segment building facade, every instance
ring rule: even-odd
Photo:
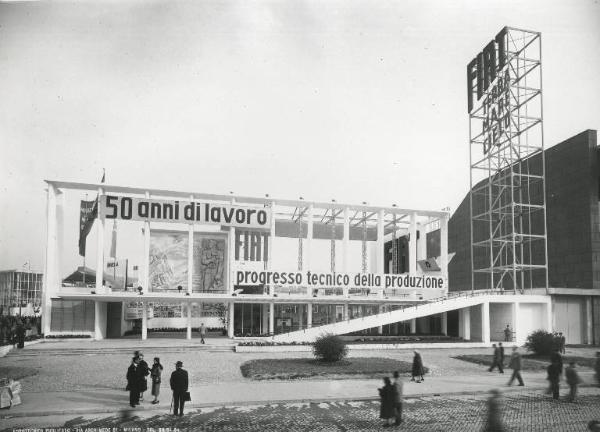
[[[251,337],[285,335],[317,327],[384,314],[447,295],[447,212],[306,201],[142,189],[116,186],[48,181],[48,234],[47,275],[44,293],[44,330],[45,334],[88,333],[96,338],[117,337],[138,325],[144,339],[151,328],[186,328],[190,338],[192,329],[203,323],[208,327],[225,327],[229,336]],[[60,244],[64,235],[65,195],[98,190],[99,214],[95,222],[95,255],[96,269],[96,284],[92,287],[62,283]],[[378,334],[397,334],[442,332],[444,319],[440,315],[424,321],[417,329],[417,321],[386,323],[363,331]],[[113,234],[129,225],[137,236],[128,243],[144,245],[121,259],[109,257],[111,222]],[[106,271],[122,261],[140,263],[136,274],[137,286],[107,282]],[[434,269],[424,269],[418,263],[427,259],[427,232],[439,229],[440,246]],[[393,263],[392,255],[398,259],[406,248],[402,268]]]
[[[593,130],[587,130],[550,148],[545,151],[546,173],[546,203],[549,293],[552,299],[552,329],[565,334],[569,344],[600,343],[600,167],[599,163],[600,153],[597,143],[597,133]],[[472,286],[472,275],[470,237],[470,198],[468,193],[449,220],[448,246],[450,252],[456,253],[449,265],[449,291],[471,290]],[[490,281],[486,277],[475,275],[474,289],[490,289]],[[431,232],[429,240],[431,250],[435,249],[438,242],[436,232]],[[522,163],[541,165],[541,156],[537,155]],[[544,222],[539,215],[531,220],[533,226]],[[533,187],[531,191],[533,196],[543,193],[542,189]],[[533,280],[532,286],[543,287],[543,280]],[[530,253],[542,256],[543,250],[534,248]],[[455,316],[450,318],[451,323],[459,318]]]
[[[2,309],[2,314],[19,315],[23,315],[30,316],[40,312],[40,308],[42,299],[43,274],[29,271],[7,270],[9,271],[0,271],[0,305]]]

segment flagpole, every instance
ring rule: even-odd
[[[85,287],[86,286],[85,281],[86,283],[86,248],[84,248],[83,261],[83,287]],[[86,203],[88,199],[88,195],[86,192],[85,197],[85,198]]]

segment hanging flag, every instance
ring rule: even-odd
[[[98,215],[98,195],[94,201],[86,201],[82,200],[80,204],[80,219],[79,242],[79,255],[85,257],[86,245],[86,239],[93,225],[94,219],[96,219]],[[101,183],[105,183],[105,171],[103,168],[103,175],[101,179]]]
[[[117,234],[117,224],[116,220],[113,220],[113,226],[111,243],[110,256],[111,258],[116,259],[116,254]]]
[[[79,246],[79,252],[80,256],[85,256],[86,244],[86,238],[91,230],[95,217],[94,210],[97,209],[96,200],[92,201],[86,201],[82,200],[80,203],[80,213]]]

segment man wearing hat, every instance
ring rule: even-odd
[[[188,373],[182,368],[183,364],[181,361],[176,361],[176,370],[172,372],[170,379],[170,386],[173,392],[173,414],[182,416],[184,412],[185,396],[188,391]]]

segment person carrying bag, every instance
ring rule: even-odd
[[[176,370],[172,372],[170,380],[170,386],[173,393],[172,401],[173,413],[175,415],[183,416],[185,401],[191,401],[191,399],[188,387],[189,384],[188,373],[182,368],[183,364],[181,361],[176,361]]]

